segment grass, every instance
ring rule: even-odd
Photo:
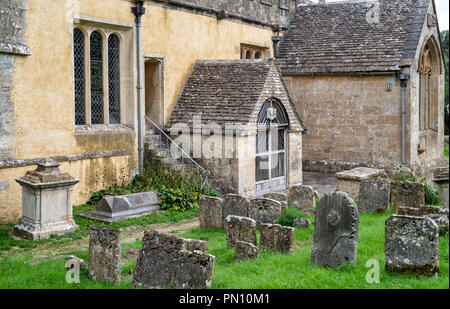
[[[234,249],[227,249],[225,231],[221,230],[195,228],[179,234],[183,237],[207,240],[209,244],[209,253],[216,257],[212,284],[213,289],[269,289],[348,289],[352,288],[359,289],[373,288],[384,289],[394,288],[401,289],[449,289],[449,241],[448,234],[440,238],[440,265],[441,273],[438,278],[417,277],[405,275],[388,274],[384,270],[384,221],[388,218],[388,214],[361,214],[359,226],[358,258],[355,266],[346,265],[337,269],[333,269],[309,265],[310,242],[314,227],[304,230],[295,230],[295,253],[287,255],[265,251],[260,253],[259,259],[233,263]],[[31,265],[27,263],[32,257],[9,257],[0,261],[0,288],[103,288],[130,288],[135,261],[131,261],[122,266],[122,283],[117,286],[89,280],[85,270],[80,273],[80,283],[71,285],[65,282],[65,258],[46,260],[36,265]],[[366,282],[365,277],[369,268],[365,266],[369,259],[374,259],[378,261],[380,266],[380,284],[370,284]],[[141,241],[137,239],[134,243],[123,244],[123,252],[129,247],[140,248]],[[74,251],[73,254],[87,261],[89,252],[85,251]],[[122,256],[127,257],[124,252]]]
[[[57,245],[68,243],[72,240],[80,239],[88,236],[90,229],[90,225],[97,225],[110,227],[120,229],[133,226],[145,228],[152,224],[171,223],[176,223],[188,219],[192,219],[198,216],[198,209],[189,209],[185,211],[167,210],[156,212],[137,218],[133,218],[111,224],[106,224],[90,219],[79,216],[82,213],[95,210],[95,206],[91,205],[81,205],[73,208],[73,213],[74,219],[79,228],[77,231],[58,236],[53,236],[48,239],[32,241],[24,240],[18,240],[12,237],[10,233],[13,228],[14,224],[0,224],[0,252],[3,250],[10,250],[13,246],[27,250],[35,248],[40,244],[46,244],[51,243]]]

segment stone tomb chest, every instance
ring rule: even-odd
[[[145,215],[161,208],[159,204],[160,200],[158,196],[155,192],[141,192],[143,193],[138,193],[119,196],[104,196],[97,206],[95,211],[81,214],[81,216],[107,223],[111,223]]]
[[[352,200],[358,200],[360,187],[360,182],[365,179],[381,176],[384,170],[364,167],[359,167],[350,170],[341,172],[336,174],[337,183],[336,187],[336,191],[346,192]]]

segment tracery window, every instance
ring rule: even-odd
[[[75,108],[75,125],[82,125],[113,124],[119,124],[121,121],[120,115],[121,107],[121,67],[120,58],[121,42],[118,35],[101,29],[87,29],[75,28],[73,33],[74,47],[74,86]]]
[[[434,54],[434,48],[432,42],[430,41],[425,45],[420,62],[420,86],[419,109],[419,122],[420,130],[436,129],[437,123],[437,93],[439,69]]]

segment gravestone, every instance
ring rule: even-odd
[[[413,216],[426,217],[432,219],[438,226],[440,235],[443,235],[447,233],[449,229],[449,212],[448,208],[444,208],[437,206],[431,206],[427,205],[419,208],[405,207],[400,207],[398,213],[400,215]]]
[[[121,230],[96,226],[91,226],[89,244],[89,278],[99,281],[104,281],[116,284],[120,283],[121,275]]]
[[[140,192],[142,193],[137,193],[118,196],[104,196],[97,206],[95,211],[81,214],[81,216],[109,224],[127,219],[139,217],[150,213],[161,208],[159,204],[160,200],[158,196],[155,192]]]
[[[391,183],[391,204],[392,212],[398,212],[400,207],[406,207],[419,208],[425,205],[425,199],[424,186],[422,183],[408,182],[398,182],[396,181]]]
[[[261,224],[260,233],[260,248],[263,250],[269,250],[277,252],[288,253],[292,253],[294,250],[294,228],[290,227],[283,226],[276,224]]]
[[[223,209],[223,201],[221,198],[217,197],[206,196],[202,196],[199,201],[199,215],[200,227],[205,228],[223,228],[223,219],[222,215]]]
[[[383,174],[383,170],[379,169],[363,167],[359,167],[353,169],[337,173],[336,174],[336,191],[345,192],[354,200],[359,200],[359,194],[360,182],[365,179],[378,177]]]
[[[302,218],[297,218],[293,220],[293,224],[295,228],[306,229],[308,229],[309,228],[311,224],[310,220]]]
[[[439,273],[439,237],[438,226],[430,218],[398,215],[394,215],[387,219],[385,223],[385,250],[386,262],[385,267],[386,271],[391,272],[419,275],[432,276]]]
[[[281,203],[283,207],[286,207],[287,205],[288,196],[286,193],[282,192],[270,192],[272,193],[267,193],[262,197],[275,200]]]
[[[281,216],[282,206],[280,202],[270,199],[264,198],[255,198],[250,200],[249,217],[256,221],[257,228],[259,228],[262,223],[273,223]]]
[[[225,220],[227,246],[231,247],[235,245],[236,241],[244,241],[252,244],[256,246],[257,245],[256,226],[256,221],[250,218],[230,215]]]
[[[208,242],[206,241],[194,239],[184,239],[184,249],[190,251],[200,251],[203,253],[207,254],[208,252]]]
[[[249,203],[248,199],[243,196],[236,194],[227,194],[224,198],[223,207],[223,211],[222,215],[223,221],[223,227],[225,223],[225,219],[230,215],[236,216],[247,217],[249,216]]]
[[[333,267],[334,268],[346,263],[352,264],[356,264],[357,254],[359,213],[355,202],[344,192],[335,192],[330,194],[325,194],[319,201],[316,210],[314,229],[311,245],[311,249],[310,264]]]
[[[243,241],[236,241],[235,246],[235,250],[234,261],[236,262],[248,259],[254,259],[258,258],[259,252],[259,251],[258,247],[250,243]]]
[[[163,288],[167,287],[184,288],[210,288],[214,266],[215,257],[197,250],[186,250],[186,241],[176,235],[163,233],[153,230],[145,231],[134,274],[133,281],[133,286],[140,286],[150,288]]]
[[[380,213],[385,212],[389,209],[390,191],[390,181],[385,179],[379,178],[369,178],[361,181],[360,186],[359,193],[358,208],[360,213],[368,212],[373,213]]]
[[[441,167],[436,169],[434,173],[434,177],[433,182],[435,182],[438,188],[441,204],[444,208],[449,208],[449,168],[448,166],[446,167]]]
[[[296,185],[289,188],[288,201],[288,206],[298,208],[303,210],[310,209],[315,209],[315,192],[312,186],[308,186],[300,185]]]

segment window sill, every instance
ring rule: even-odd
[[[75,125],[75,135],[93,134],[106,133],[135,133],[134,129],[126,125],[122,124],[118,124],[106,125],[101,124],[99,125]]]

